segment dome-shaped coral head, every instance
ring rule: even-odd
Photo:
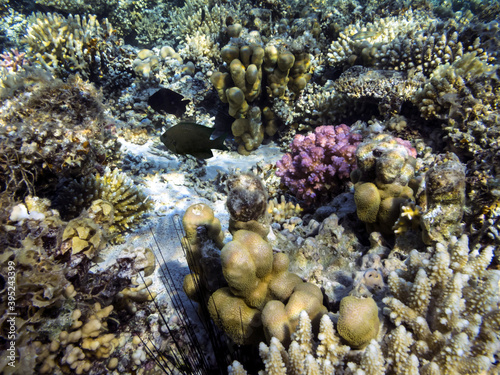
[[[229,191],[227,201],[227,207],[232,219],[236,221],[247,222],[253,220],[258,220],[264,216],[266,212],[268,196],[265,188],[261,180],[256,176],[251,173],[244,173],[231,176],[227,181],[227,186]]]
[[[357,149],[355,154],[358,170],[351,176],[354,182],[362,181],[367,182],[374,182],[378,185],[396,183],[400,185],[407,185],[409,181],[414,175],[416,152],[409,141],[403,140],[388,134],[379,134],[362,142]]]
[[[327,125],[316,128],[314,132],[306,135],[296,135],[290,147],[291,151],[283,156],[281,160],[277,162],[277,169],[276,174],[281,177],[281,180],[297,198],[305,201],[308,206],[329,198],[339,190],[343,182],[349,180],[350,173],[356,167],[355,153],[357,147],[361,140],[361,135],[350,131],[348,125],[342,124],[337,126]]]

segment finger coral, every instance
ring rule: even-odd
[[[348,180],[350,173],[355,167],[355,151],[361,140],[361,136],[350,131],[349,127],[343,124],[336,126],[321,126],[315,129],[315,132],[307,135],[296,135],[290,147],[291,151],[283,156],[281,160],[277,162],[277,168],[276,175],[280,176],[283,184],[287,186],[295,196],[310,205],[332,196],[340,187],[341,182]]]

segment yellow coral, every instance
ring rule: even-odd
[[[340,335],[354,348],[361,348],[366,346],[373,339],[377,337],[380,323],[378,315],[378,308],[375,302],[372,298],[361,298],[354,296],[347,296],[342,299],[340,303],[339,313],[339,317],[337,325],[337,329]]]

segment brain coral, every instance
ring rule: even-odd
[[[361,140],[361,135],[350,132],[350,128],[346,124],[335,126],[321,126],[315,129],[315,132],[307,135],[296,135],[290,147],[291,151],[283,156],[281,160],[277,162],[278,169],[275,173],[281,177],[281,181],[300,199],[304,200],[308,205],[328,197],[334,189],[339,188],[341,182],[349,179],[350,172],[355,168],[355,151]]]

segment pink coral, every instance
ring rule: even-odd
[[[6,68],[9,72],[15,71],[13,72],[20,70],[23,65],[29,64],[29,61],[25,57],[25,52],[19,52],[17,48],[15,49],[11,49],[11,51],[5,52],[0,55],[1,60],[0,63],[0,67]]]
[[[310,133],[306,135],[296,135],[290,147],[292,151],[284,155],[282,159],[276,163],[278,168],[276,173],[295,196],[309,204],[315,203],[326,197],[339,186],[341,181],[349,179],[350,173],[356,166],[355,151],[361,140],[361,135],[350,132],[350,128],[344,124],[336,126],[327,125],[316,128],[314,133]]]

